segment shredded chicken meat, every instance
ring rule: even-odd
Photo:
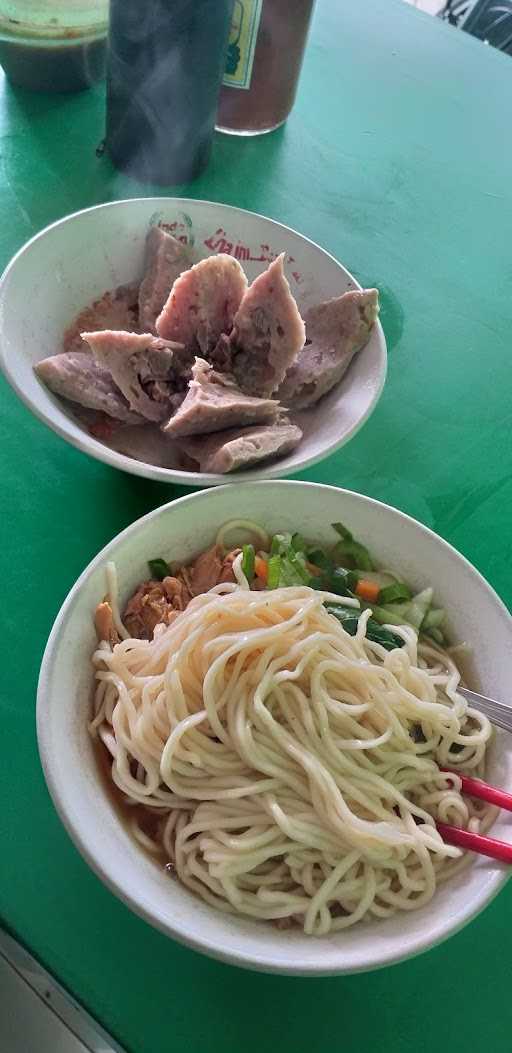
[[[184,585],[178,578],[168,577],[162,581],[150,580],[142,582],[128,603],[124,611],[123,620],[127,630],[132,637],[142,639],[152,639],[155,629],[158,624],[170,625],[179,611],[184,610],[190,598]]]
[[[216,585],[225,582],[234,582],[233,561],[240,551],[236,549],[225,556],[220,546],[215,545],[199,555],[192,563],[179,569],[176,574],[167,576],[161,581],[150,579],[142,582],[128,601],[123,614],[123,622],[131,637],[141,639],[152,639],[157,625],[169,625],[179,613],[185,609],[191,598],[208,591]],[[105,600],[97,606],[95,614],[95,624],[98,640],[106,640],[113,646],[120,641],[114,625],[111,605]]]
[[[108,641],[112,647],[120,641],[120,637],[114,624],[112,609],[109,602],[106,600],[98,604],[95,613],[95,627],[99,641]]]

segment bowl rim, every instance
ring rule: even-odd
[[[81,430],[79,435],[70,434],[67,427],[56,420],[26,393],[11,369],[0,338],[0,367],[8,382],[25,406],[43,423],[73,447],[101,462],[129,474],[169,484],[184,486],[211,486],[226,485],[227,476],[214,473],[189,472],[152,465],[117,452]],[[71,213],[48,225],[23,244],[7,264],[0,276],[0,317],[5,287],[11,273],[24,253],[52,230],[80,216],[103,209],[113,209],[142,202],[160,203],[168,207],[170,202],[182,206],[198,205],[216,209],[220,208],[267,221],[308,243],[345,271],[356,290],[361,290],[362,286],[343,263],[312,239],[289,226],[262,214],[225,203],[193,198],[154,196],[145,196],[105,202]],[[377,386],[367,409],[342,438],[335,439],[322,452],[304,458],[296,465],[291,467],[291,474],[308,469],[328,458],[353,439],[374,411],[381,396],[387,376],[387,344],[381,322],[377,320],[375,330],[378,335],[379,361],[379,374]],[[256,467],[235,474],[237,482],[250,482],[262,479],[278,479],[289,470],[282,467],[282,457],[266,467]]]
[[[136,520],[110,540],[87,565],[71,588],[56,616],[42,657],[37,690],[36,717],[38,750],[46,783],[55,808],[68,834],[89,866],[104,885],[136,914],[162,933],[183,945],[217,960],[251,970],[283,975],[312,976],[345,975],[370,972],[406,961],[436,947],[461,930],[488,906],[508,880],[509,874],[506,866],[498,870],[467,913],[452,923],[449,914],[433,939],[428,935],[429,929],[424,929],[408,939],[408,950],[380,950],[378,962],[364,962],[346,967],[334,963],[302,966],[300,961],[291,959],[285,963],[240,948],[235,944],[226,950],[213,940],[162,919],[123,886],[123,879],[112,874],[108,867],[95,857],[80,829],[80,824],[73,821],[73,809],[68,809],[52,771],[50,737],[45,712],[50,700],[49,688],[55,656],[59,649],[61,633],[84,582],[109,555],[109,550],[140,530],[143,526],[162,515],[167,515],[175,505],[207,499],[211,491],[202,490],[165,503]],[[512,615],[501,598],[474,565],[450,543],[413,517],[392,506],[363,494],[333,485],[297,480],[257,480],[242,485],[246,488],[271,485],[286,488],[307,488],[311,493],[329,491],[356,498],[374,510],[384,509],[403,519],[443,548],[450,556],[463,563],[470,574],[490,595],[502,617],[512,624]],[[226,484],[214,492],[233,489],[233,484]]]

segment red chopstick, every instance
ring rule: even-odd
[[[462,848],[466,850],[475,852],[508,864],[512,864],[512,844],[508,844],[499,840],[478,834],[446,824],[439,822],[435,825],[445,842]]]
[[[450,844],[478,853],[505,863],[512,864],[512,845],[493,838],[478,834],[443,823],[439,821],[436,826],[444,841]],[[457,773],[461,781],[461,787],[463,792],[472,797],[484,800],[512,813],[512,795],[481,780]],[[446,769],[441,769],[448,775],[456,774]]]
[[[462,791],[469,796],[486,801],[499,807],[512,812],[512,795],[481,780],[457,773],[462,785]],[[450,770],[442,768],[442,771],[449,775],[456,774]]]

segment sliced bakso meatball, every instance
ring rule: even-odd
[[[138,284],[122,285],[115,290],[106,292],[103,296],[82,311],[65,331],[63,339],[63,351],[77,351],[89,353],[89,349],[83,343],[81,336],[82,331],[98,331],[108,329],[135,332],[139,331],[138,324]]]
[[[34,366],[35,373],[53,393],[89,409],[98,410],[119,421],[129,424],[141,424],[142,417],[131,410],[130,405],[114,382],[109,371],[96,361],[89,352],[68,352],[49,357],[41,361]]]
[[[133,409],[146,419],[157,422],[165,420],[176,407],[175,396],[183,397],[186,388],[188,371],[182,346],[165,341],[150,334],[135,334],[107,330],[94,333],[83,332],[83,338],[91,348],[98,363],[109,370],[115,382]]]
[[[138,298],[140,331],[156,333],[155,323],[169,295],[175,280],[189,265],[188,249],[165,229],[165,224],[151,226],[146,239],[146,253],[144,277],[140,285]]]
[[[198,463],[198,471],[212,473],[225,474],[270,458],[286,454],[297,446],[303,436],[300,428],[283,419],[273,424],[238,429],[234,428],[208,436],[188,438],[177,440],[177,446],[186,456]]]
[[[262,397],[270,395],[277,390],[290,366],[303,346],[305,338],[304,324],[284,273],[284,254],[281,254],[268,268],[265,272],[256,278],[245,295],[235,316],[231,341],[234,350],[233,373],[241,388],[248,393]]]
[[[196,358],[187,394],[181,405],[162,430],[170,437],[176,437],[209,433],[232,427],[256,423],[261,424],[276,420],[281,406],[277,401],[257,398],[243,394],[236,384],[232,377],[215,372],[204,359]]]
[[[233,364],[233,350],[230,337],[227,333],[222,333],[217,343],[208,356],[208,360],[215,370],[222,373],[231,373]]]
[[[312,307],[305,316],[307,342],[289,370],[278,392],[279,397],[289,408],[302,409],[312,405],[332,388],[342,378],[355,354],[365,346],[378,315],[379,307],[378,292],[375,288],[361,291],[350,291],[341,296]]]
[[[222,333],[231,331],[233,320],[247,287],[247,279],[237,260],[225,254],[205,258],[183,273],[175,281],[168,299],[156,322],[156,329],[160,336],[183,343],[187,347],[198,349],[206,356],[216,345]]]

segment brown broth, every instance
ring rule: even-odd
[[[136,818],[143,832],[153,839],[156,832],[155,828],[160,818],[166,813],[165,809],[152,809],[142,805],[128,804],[125,796],[112,780],[111,769],[112,756],[99,737],[93,740],[93,750],[99,774],[100,781],[120,820],[132,838],[136,847],[155,862],[158,867],[171,871],[172,865],[169,861],[161,843],[155,840],[155,852],[150,852],[141,844],[136,839],[131,828],[132,820]]]
[[[106,55],[106,40],[104,38],[84,43],[79,41],[64,45],[31,45],[12,41],[0,43],[0,62],[9,80],[15,85],[35,91],[60,93],[83,90],[105,77]]]

